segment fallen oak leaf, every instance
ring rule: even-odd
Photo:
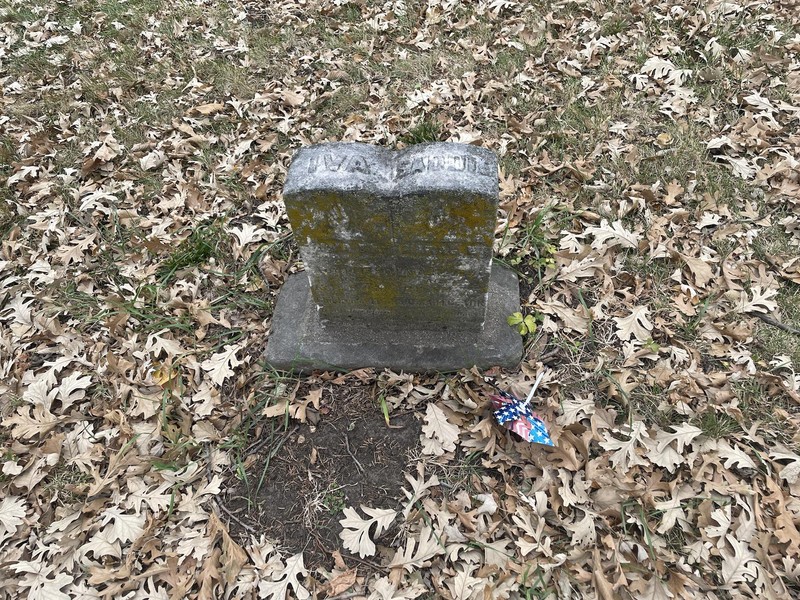
[[[361,504],[361,510],[372,518],[362,519],[354,508],[346,506],[343,510],[346,518],[339,520],[344,530],[339,534],[346,549],[357,554],[362,558],[375,555],[376,547],[369,534],[371,528],[375,524],[375,532],[373,536],[377,537],[390,526],[396,516],[396,511],[389,509],[374,509]]]
[[[225,108],[224,104],[218,103],[206,103],[208,104],[199,105],[191,108],[189,112],[192,113],[196,113],[207,116],[217,113],[221,111]]]
[[[87,376],[81,377],[81,373],[75,372],[62,380],[57,390],[58,396],[62,405],[62,412],[65,411],[74,403],[85,398],[86,394],[86,389],[92,384],[92,376]]]
[[[214,589],[216,582],[220,580],[219,561],[222,552],[220,548],[215,548],[212,552],[205,557],[202,567],[198,575],[198,579],[200,582],[200,588],[197,596],[198,600],[212,600],[216,597],[214,593]]]
[[[595,544],[597,536],[594,519],[591,513],[585,511],[582,519],[576,518],[572,524],[565,524],[564,527],[571,532],[570,543],[581,548],[589,548]]]
[[[429,590],[421,583],[412,581],[404,582],[399,590],[400,583],[394,583],[387,577],[382,577],[376,581],[373,588],[373,592],[369,597],[370,600],[411,600],[419,597]]]
[[[556,315],[561,321],[566,329],[570,329],[578,333],[587,333],[591,319],[591,313],[583,306],[572,308],[557,300],[553,300],[549,302],[541,301],[537,302],[536,306],[541,313],[548,315]],[[550,326],[556,325],[551,321]]]
[[[248,223],[242,223],[240,230],[232,227],[225,230],[236,237],[240,247],[243,247],[248,244],[265,240],[269,233],[264,229]]]
[[[755,312],[768,314],[777,311],[778,307],[777,303],[771,299],[778,295],[778,290],[774,289],[764,289],[759,285],[752,286],[752,299],[749,299],[746,291],[730,291],[725,294],[726,297],[734,302],[733,312],[741,314],[746,313]]]
[[[687,515],[681,506],[682,502],[695,496],[695,494],[690,485],[686,484],[676,488],[672,492],[671,498],[667,500],[654,502],[654,508],[662,512],[662,519],[657,529],[657,532],[663,534],[672,529],[679,522],[683,530],[688,524]]]
[[[769,455],[773,461],[787,460],[789,462],[785,465],[779,462],[777,466],[781,467],[779,474],[780,478],[784,480],[791,485],[796,483],[800,474],[800,456],[788,450],[781,448],[772,451]]]
[[[214,512],[209,513],[209,537],[215,540],[218,533],[222,538],[222,549],[220,570],[226,583],[229,585],[235,582],[242,568],[247,562],[248,558],[246,552],[231,537],[224,523],[218,518]]]
[[[600,553],[598,548],[593,548],[593,558],[592,562],[594,566],[593,573],[593,581],[601,600],[614,600],[615,597],[612,583],[605,577],[603,570],[602,561],[600,557]]]
[[[446,581],[446,585],[449,590],[453,600],[468,600],[471,598],[486,585],[485,579],[477,578],[472,576],[475,566],[464,565],[462,569],[456,568],[456,575],[450,580]]]
[[[39,435],[44,435],[52,429],[58,424],[58,418],[43,406],[37,404],[33,407],[27,406],[19,406],[15,414],[8,417],[2,421],[2,426],[7,427],[13,425],[11,433],[15,438],[27,439]]]
[[[753,460],[744,451],[739,448],[731,446],[728,442],[723,440],[718,441],[716,450],[720,458],[724,459],[724,468],[729,469],[735,466],[740,469],[752,469],[754,472],[757,468]]]
[[[105,525],[104,531],[109,542],[119,541],[124,543],[135,541],[143,534],[146,517],[145,513],[135,514],[129,514],[121,511],[116,508],[109,508],[102,514],[102,524]]]
[[[298,92],[286,89],[282,90],[282,99],[284,103],[293,108],[301,106],[305,100],[305,96],[302,92]]]
[[[662,452],[666,446],[670,445],[673,441],[676,442],[676,451],[682,454],[686,445],[689,445],[697,437],[702,434],[702,430],[699,428],[687,423],[672,426],[673,432],[659,431],[656,435],[656,452]]]
[[[626,341],[630,340],[632,336],[638,340],[644,342],[651,338],[651,332],[653,328],[653,324],[648,319],[649,308],[645,305],[633,307],[631,314],[626,317],[613,317],[618,326],[617,334],[621,340]]]
[[[565,399],[562,401],[561,414],[557,417],[556,422],[563,427],[576,423],[585,418],[587,418],[594,414],[596,407],[594,399],[594,394],[589,393],[585,399],[578,395],[574,395]]]
[[[56,567],[39,561],[18,561],[12,567],[17,575],[24,572],[25,575],[18,578],[17,585],[21,588],[27,588],[27,593],[23,596],[33,600],[69,600],[74,596],[60,591],[64,586],[74,584],[74,578],[66,573],[54,573]],[[53,573],[53,579],[48,576]]]
[[[648,75],[654,79],[679,86],[692,75],[692,69],[680,69],[673,63],[670,60],[655,56],[651,56],[642,66],[640,72]]]
[[[328,584],[328,597],[336,596],[342,594],[352,587],[356,582],[356,576],[357,572],[356,569],[349,569],[333,578]]]
[[[93,156],[94,160],[102,162],[109,162],[119,155],[122,149],[121,145],[117,141],[110,133],[103,141],[99,148]]]
[[[424,419],[425,423],[422,427],[423,434],[421,438],[423,446],[423,453],[440,456],[446,452],[454,451],[458,439],[459,431],[458,427],[450,423],[442,409],[433,403],[429,403],[427,407]]]
[[[309,574],[304,565],[303,554],[299,553],[287,559],[285,568],[277,575],[277,579],[272,581],[261,581],[258,586],[259,594],[260,598],[276,600],[285,600],[291,588],[295,597],[299,600],[305,600],[311,597],[310,592],[304,587],[300,581],[300,577]]]
[[[12,496],[6,496],[0,503],[0,541],[4,538],[6,533],[13,533],[18,525],[22,524],[26,513],[27,506],[24,498]]]
[[[678,255],[683,262],[688,266],[694,278],[695,284],[697,288],[704,288],[713,277],[713,270],[706,260],[687,256],[683,254],[678,253]]]
[[[154,150],[139,159],[139,163],[142,170],[146,171],[154,169],[162,165],[166,161],[166,156],[164,152],[160,150]]]
[[[692,460],[684,452],[684,448],[688,445],[698,436],[702,434],[702,430],[689,424],[674,426],[675,433],[661,430],[657,432],[655,440],[645,440],[648,447],[647,458],[654,464],[666,469],[670,472],[674,472],[676,467]],[[672,446],[672,441],[676,441],[677,449]]]
[[[431,527],[425,526],[420,531],[418,541],[409,535],[406,546],[398,548],[392,560],[388,566],[393,569],[401,569],[411,572],[415,569],[420,569],[428,565],[430,560],[435,556],[444,552],[444,540],[440,543],[434,535]]]
[[[616,221],[611,224],[604,218],[599,227],[588,227],[583,237],[591,235],[595,238],[591,245],[596,250],[603,253],[610,248],[617,246],[624,248],[637,248],[642,236],[638,233],[629,231],[625,229],[621,221]]]
[[[723,559],[721,568],[722,580],[725,588],[729,588],[738,583],[745,583],[754,579],[758,576],[756,567],[757,559],[747,543],[748,542],[737,540],[733,535],[727,534],[726,539],[733,552],[724,547],[720,549],[720,554]]]
[[[233,345],[226,345],[222,352],[213,355],[201,363],[201,368],[210,373],[212,382],[217,385],[222,385],[225,379],[234,374],[233,369],[245,362],[236,358],[236,353],[244,347],[244,343]]]
[[[729,164],[733,173],[737,176],[744,180],[749,180],[753,178],[757,171],[754,161],[750,161],[742,157],[732,157],[725,155],[715,155],[714,158],[717,161],[723,161]]]
[[[623,473],[638,465],[646,465],[649,463],[642,458],[636,450],[637,445],[646,449],[644,441],[647,436],[646,428],[643,422],[637,420],[631,427],[625,429],[631,429],[628,433],[629,437],[627,440],[618,440],[613,438],[600,442],[600,446],[607,451],[616,450],[609,458],[612,465]]]

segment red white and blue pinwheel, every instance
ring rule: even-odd
[[[519,435],[523,440],[548,446],[554,446],[543,419],[530,409],[530,402],[542,378],[544,373],[540,373],[530,393],[524,401],[501,389],[489,378],[485,378],[486,382],[498,392],[490,397],[494,409],[493,413],[499,424]]]

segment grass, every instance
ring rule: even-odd
[[[630,22],[629,17],[612,12],[608,12],[603,16],[601,29],[600,32],[602,36],[612,36],[626,31]]]
[[[68,318],[90,326],[101,322],[112,313],[95,295],[80,290],[78,285],[75,281],[60,282],[56,287],[55,301],[68,317]]]
[[[70,506],[85,500],[85,494],[82,488],[93,480],[91,474],[80,470],[76,464],[71,464],[61,461],[49,473],[44,486],[44,491],[50,495],[50,502],[56,503],[61,506]]]
[[[15,225],[21,221],[21,217],[18,217],[12,209],[10,204],[4,196],[4,192],[0,192],[0,240],[3,240],[8,235]]]
[[[703,434],[711,438],[718,439],[741,432],[742,428],[735,418],[725,413],[710,408],[692,420],[692,424],[701,429]]]
[[[555,268],[554,256],[556,252],[557,233],[565,224],[568,217],[567,212],[554,205],[545,205],[537,211],[528,213],[525,218],[519,225],[518,230],[511,239],[507,230],[500,245],[502,254],[504,248],[509,247],[513,250],[506,256],[505,263],[516,271],[522,282],[526,291],[528,287],[542,284],[546,270]]]
[[[263,415],[264,409],[280,401],[297,379],[288,374],[264,370],[256,378],[258,391],[254,396],[250,404],[231,424],[227,429],[227,436],[220,448],[231,451],[234,472],[243,483],[248,491],[247,498],[248,503],[252,504],[257,496],[269,466],[270,458],[266,459],[263,473],[259,482],[250,481],[247,474],[250,452],[253,446],[253,440],[259,440],[257,446],[270,448],[275,446],[278,440],[288,427],[288,415],[283,419],[268,418]]]
[[[425,118],[409,129],[406,133],[402,134],[399,138],[402,143],[408,146],[418,144],[441,141],[442,131],[441,124],[437,121],[429,118]]]
[[[168,284],[176,275],[180,271],[187,268],[201,266],[209,260],[220,256],[226,235],[221,223],[215,221],[197,226],[174,252],[169,255],[162,263],[157,272],[158,281],[163,285]]]
[[[538,564],[532,574],[530,571],[531,566],[527,564],[524,573],[523,571],[520,592],[526,600],[544,600],[553,597],[557,594],[557,590],[549,584],[549,580],[553,577]]]
[[[486,472],[482,464],[481,453],[477,452],[464,453],[466,454],[456,460],[447,464],[436,465],[436,472],[440,480],[444,482],[445,488],[454,490],[463,489],[471,490],[472,493],[476,493],[480,487],[475,485]]]
[[[346,507],[346,497],[342,487],[330,487],[324,494],[321,500],[321,504],[329,513],[338,514]]]
[[[114,320],[121,318],[118,322],[124,326],[149,334],[166,330],[176,332],[191,333],[196,331],[197,324],[188,312],[164,310],[163,303],[166,295],[162,288],[154,284],[142,284],[134,290],[132,295],[126,295],[102,301],[92,294],[80,290],[78,285],[73,281],[55,283],[53,287],[56,312],[61,313],[69,323],[87,330],[95,327],[108,325],[110,319]]]
[[[642,384],[638,386],[629,393],[628,400],[631,412],[643,420],[650,426],[656,426],[663,429],[680,424],[685,418],[678,415],[667,399],[667,391],[662,386]]]
[[[787,418],[797,413],[796,402],[787,394],[772,386],[768,386],[762,379],[752,378],[737,382],[732,386],[735,394],[739,401],[739,407],[745,420],[742,429],[748,430],[757,424],[757,432],[772,443],[779,443],[800,452],[800,444],[796,441],[797,433],[796,422]],[[783,371],[776,374],[784,377],[788,373]]]
[[[524,67],[529,55],[528,51],[525,51],[514,48],[510,48],[501,50],[496,54],[492,63],[492,72],[499,78],[505,79],[512,78]]]

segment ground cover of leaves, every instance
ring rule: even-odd
[[[800,168],[800,8],[795,0],[688,3],[674,0],[528,2],[435,0],[103,1],[8,0],[0,8],[0,464],[0,593],[9,598],[499,598],[789,598],[800,594],[798,403],[800,399]],[[537,407],[551,426],[555,449],[527,446],[493,424],[481,374],[415,375],[368,371],[300,377],[271,372],[261,363],[275,297],[287,274],[302,268],[281,201],[281,185],[294,150],[314,142],[352,140],[394,147],[435,139],[481,144],[500,155],[501,200],[495,255],[523,277],[523,310],[538,323],[519,368],[494,375],[519,395],[544,371]],[[339,523],[341,546],[329,555],[307,554],[253,527],[240,510],[285,445],[343,398],[364,403],[376,431],[411,417],[421,428],[419,447],[393,492],[398,504],[350,505],[335,487],[324,487],[314,517]],[[306,468],[306,479],[315,477],[310,449]]]

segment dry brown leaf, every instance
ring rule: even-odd
[[[224,104],[218,103],[209,103],[195,106],[190,109],[190,111],[198,114],[206,116],[215,114],[224,110],[225,107]]]
[[[293,91],[285,88],[282,92],[282,98],[285,104],[291,107],[295,108],[300,106],[304,103],[305,99],[305,95],[301,92]]]
[[[342,594],[355,585],[356,581],[356,569],[349,569],[333,578],[329,583],[329,595],[333,596]]]

